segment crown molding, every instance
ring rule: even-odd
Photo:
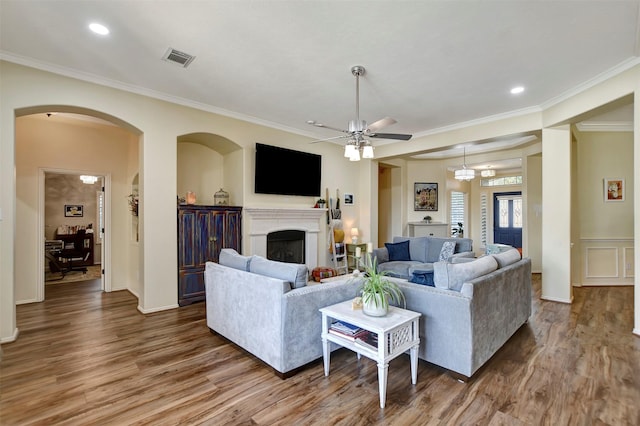
[[[576,127],[579,131],[584,132],[634,132],[633,121],[613,121],[609,122],[601,121],[584,121],[582,122],[576,123]]]
[[[545,110],[581,93],[618,75],[640,64],[640,57],[631,57],[612,68],[602,73],[591,79],[584,82],[545,102],[540,105],[541,110]]]
[[[311,132],[304,132],[300,130],[277,123],[240,113],[198,102],[137,86],[106,78],[90,73],[83,72],[41,61],[39,61],[0,50],[0,59],[5,61],[74,79],[123,91],[203,111],[212,113],[266,127],[316,139],[318,135]]]

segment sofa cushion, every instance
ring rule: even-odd
[[[395,261],[393,262],[387,262],[379,264],[377,270],[380,272],[384,272],[391,277],[407,279],[411,276],[410,270],[414,269],[420,269],[424,265],[422,262],[412,261]]]
[[[291,283],[291,288],[298,288],[306,286],[308,281],[308,269],[306,265],[281,262],[266,259],[260,256],[254,255],[249,264],[249,272],[283,280]]]
[[[493,254],[490,256],[494,257],[498,264],[498,268],[502,268],[511,264],[518,262],[521,258],[520,252],[516,248],[512,248],[505,251],[501,252],[497,254]]]
[[[472,262],[464,263],[435,262],[434,267],[434,281],[435,287],[445,289],[460,291],[464,283],[473,279],[489,273],[495,271],[498,267],[497,261],[491,256],[486,256],[477,259]]]
[[[218,263],[221,265],[244,271],[249,271],[249,265],[252,258],[249,256],[244,256],[239,254],[236,250],[229,248],[225,248],[221,250]]]
[[[385,246],[387,249],[389,257],[389,261],[410,261],[411,259],[409,252],[409,240],[401,242],[395,243],[385,243]]]
[[[454,253],[456,243],[453,241],[445,241],[442,246],[439,256],[439,261],[447,261]]]
[[[429,243],[430,238],[424,237],[394,237],[392,242],[397,243],[407,241],[409,242],[409,260],[416,261],[424,263],[427,262],[427,250]]]

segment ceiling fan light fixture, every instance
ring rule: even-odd
[[[354,145],[354,148],[349,158],[350,161],[360,161],[360,151]]]
[[[485,170],[481,170],[480,175],[481,173],[481,177],[492,177],[496,175],[496,171],[493,169],[487,169]]]
[[[346,145],[345,146],[344,157],[349,158],[351,158],[353,151],[355,151],[357,147],[350,142]]]
[[[373,147],[370,145],[365,145],[363,148],[362,158],[369,159],[373,159],[374,157]]]

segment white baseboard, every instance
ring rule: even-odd
[[[160,307],[149,309],[144,309],[139,304],[137,308],[141,313],[145,314],[147,314],[168,310],[175,309],[179,307],[178,303],[173,305],[171,305]]]
[[[567,300],[568,299],[553,298],[545,296],[541,296],[541,299],[544,300],[553,302],[557,302],[561,303],[570,304],[572,303],[572,298]]]
[[[0,339],[0,344],[10,343],[11,342],[15,341],[18,337],[19,333],[19,329],[17,328],[15,328],[12,336],[7,337],[3,338]]]
[[[28,300],[24,300],[16,301],[16,305],[17,305],[42,302],[42,300],[32,299],[26,299]]]

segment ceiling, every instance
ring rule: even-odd
[[[371,123],[388,115],[399,121],[384,132],[414,134],[414,138],[462,123],[545,107],[593,82],[640,62],[640,0],[630,1],[282,1],[136,1],[0,0],[0,55],[2,59],[266,125],[314,138],[336,137],[336,132],[307,125],[308,119],[344,129],[355,117],[355,80],[350,71],[353,65],[363,65],[367,72],[360,80],[360,117]],[[170,47],[195,56],[193,62],[185,68],[161,59]],[[110,28],[110,34],[102,37],[87,30],[90,22],[98,22]],[[510,88],[521,85],[525,92],[512,96]],[[375,145],[393,142],[377,139]]]

